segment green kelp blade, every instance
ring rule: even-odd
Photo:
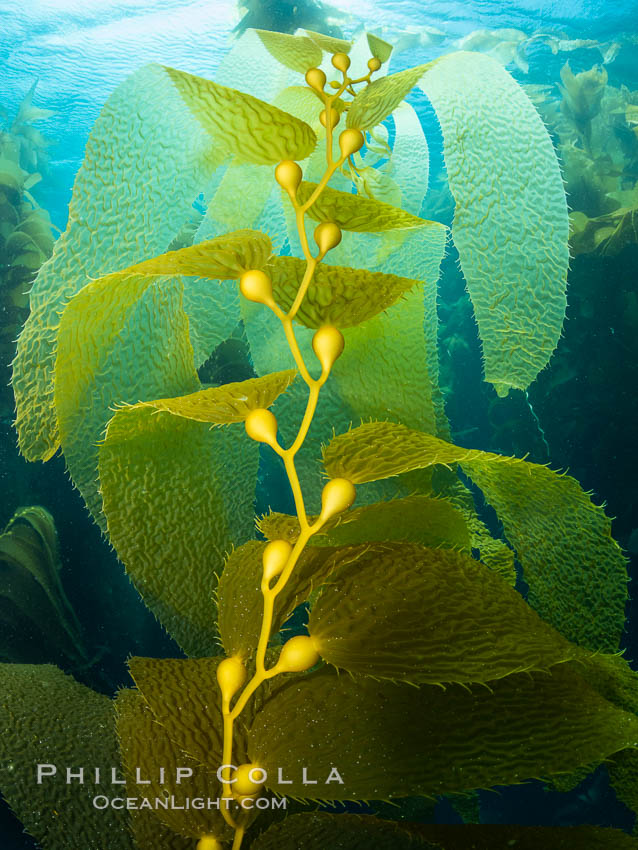
[[[218,615],[218,628],[223,647],[227,655],[250,656],[254,651],[258,642],[263,617],[264,601],[261,586],[263,571],[262,557],[266,544],[259,541],[249,541],[233,551],[227,559],[217,587]],[[307,547],[302,554],[289,581],[276,599],[273,620],[273,633],[277,631],[298,605],[305,601],[327,575],[332,567],[332,550],[327,548]]]
[[[146,405],[119,409],[109,424],[105,440],[99,451],[99,475],[109,538],[146,604],[188,655],[214,654],[217,644],[213,591],[227,551],[252,536],[253,502],[258,465],[258,445],[247,438],[241,424],[220,428]]]
[[[113,704],[110,699],[83,686],[54,666],[2,664],[0,668],[0,791],[25,828],[45,850],[67,850],[72,847],[104,850],[104,836],[108,835],[108,846],[114,850],[135,850],[127,812],[109,807],[101,810],[93,806],[92,799],[96,794],[109,793],[92,783],[93,771],[99,767],[102,777],[109,776],[119,763]],[[36,783],[36,764],[55,765],[57,774]],[[84,782],[66,780],[66,767],[75,771],[84,768]]]
[[[270,253],[270,241],[262,233],[243,231],[162,255],[89,283],[69,301],[61,317],[57,340],[57,354],[55,370],[55,398],[61,443],[71,475],[93,516],[104,527],[101,501],[97,479],[97,444],[111,415],[113,404],[174,396],[196,391],[199,387],[189,335],[189,322],[182,305],[182,283],[171,275],[209,276],[214,279],[237,277],[254,263],[263,263]]]
[[[255,29],[255,32],[266,49],[278,62],[296,72],[304,74],[311,68],[319,66],[322,62],[323,56],[323,50],[311,37],[302,35],[293,35],[267,30]]]
[[[610,783],[618,799],[638,817],[638,749],[619,751],[607,765]]]
[[[339,549],[330,576],[312,607],[308,630],[322,659],[349,672],[402,681],[429,684],[487,682],[525,670],[542,670],[584,656],[583,650],[563,638],[560,633],[544,622],[513,588],[486,567],[465,554],[447,549],[433,549],[405,543],[379,543]]]
[[[429,435],[389,422],[371,422],[338,436],[324,449],[324,462],[330,477],[347,477],[355,483],[370,481],[440,464],[450,466],[458,463],[480,488],[498,516],[522,566],[529,589],[529,601],[542,617],[570,640],[594,650],[616,651],[623,627],[627,585],[625,558],[611,535],[611,525],[602,508],[595,505],[574,479],[536,464],[491,453],[461,448]]]
[[[566,307],[566,282],[568,263],[568,213],[562,177],[552,142],[543,122],[527,95],[498,61],[482,53],[462,52],[445,56],[433,63],[418,83],[434,106],[443,133],[445,161],[450,188],[456,204],[452,233],[476,317],[483,350],[485,380],[493,384],[498,395],[505,396],[511,388],[525,389],[547,364],[560,338]]]
[[[204,100],[198,104],[193,91],[188,105],[165,69],[158,65],[149,65],[127,78],[109,98],[91,132],[85,158],[74,185],[67,230],[56,243],[53,257],[42,266],[31,292],[31,314],[20,337],[12,378],[17,407],[17,425],[21,451],[30,460],[51,458],[58,446],[57,420],[53,402],[53,376],[59,315],[68,301],[87,281],[162,253],[192,215],[192,202],[227,155],[226,149],[240,144],[229,121],[219,130],[228,144],[220,145],[212,127],[204,128],[195,113],[209,107]]]
[[[215,772],[221,764],[223,737],[221,699],[216,673],[221,656],[188,660],[133,657],[128,662],[132,678],[156,720],[161,725],[172,742],[182,751],[200,764],[212,766]]]
[[[368,130],[379,124],[396,109],[410,92],[417,84],[430,65],[424,64],[384,77],[376,79],[358,93],[354,99],[348,113],[346,127]]]
[[[185,396],[167,399],[158,399],[129,406],[129,410],[135,408],[151,408],[157,411],[165,411],[177,416],[199,422],[207,422],[214,425],[226,425],[244,422],[251,410],[270,407],[281,393],[286,391],[297,375],[296,370],[287,370],[260,377],[200,390]]]
[[[330,54],[341,52],[348,54],[353,46],[352,42],[347,40],[305,29],[306,35],[310,38],[323,50]]]
[[[413,840],[407,831],[404,823],[384,821],[375,817],[344,814],[335,815],[324,812],[311,812],[291,815],[282,822],[272,825],[251,844],[252,850],[298,850],[302,847],[306,850],[392,850],[416,850],[432,845],[426,845],[418,839]]]
[[[245,270],[264,267],[272,252],[272,244],[268,235],[256,230],[238,229],[178,250],[167,252],[116,273],[122,275],[134,273],[146,276],[160,275],[169,276],[173,275],[198,276],[213,280],[238,279]]]
[[[317,459],[319,443],[328,441],[334,433],[363,418],[392,418],[435,433],[442,413],[433,397],[433,387],[438,387],[438,365],[436,343],[436,283],[439,265],[444,252],[447,231],[443,224],[404,232],[407,238],[393,252],[386,241],[387,234],[343,234],[342,244],[333,252],[335,263],[382,272],[391,272],[406,278],[424,280],[425,284],[415,286],[389,308],[358,326],[344,329],[345,350],[333,368],[330,380],[322,390],[316,415],[310,427],[307,440],[295,459],[305,493],[311,494],[307,505],[308,511],[319,512],[318,496],[321,491],[321,469]],[[261,374],[294,366],[278,320],[256,305],[243,304],[242,309],[256,371]],[[305,404],[306,389],[298,383],[273,407],[286,445],[296,437],[299,406]],[[403,489],[375,487],[358,494],[359,504],[399,495],[406,496],[418,489],[413,481]],[[303,328],[295,330],[306,364],[316,362],[311,346],[312,330]],[[364,257],[355,247],[358,240],[363,240]],[[419,481],[418,490],[423,493],[424,483]]]
[[[324,324],[331,324],[341,328],[356,326],[389,308],[406,292],[418,285],[419,281],[388,274],[347,267],[333,266],[322,263],[318,266],[296,317],[299,322],[310,328],[317,328]],[[306,261],[297,258],[284,256],[271,259],[265,270],[272,279],[274,296],[280,307],[286,311],[292,306],[306,269]]]
[[[278,767],[291,784],[286,785],[286,794],[310,799],[333,800],[386,799],[390,797],[446,794],[521,782],[530,778],[573,770],[584,764],[598,763],[620,749],[638,746],[638,718],[608,703],[566,665],[557,665],[550,673],[516,674],[470,690],[461,685],[415,687],[361,677],[354,678],[326,669],[289,680],[267,702],[255,718],[248,734],[249,759],[267,770],[272,783],[276,783]],[[337,767],[343,782],[327,782],[333,767]],[[304,766],[316,785],[304,784],[302,770]]]
[[[303,160],[315,149],[316,136],[309,126],[297,118],[253,96],[203,78],[165,67],[166,72],[184,101],[210,137],[213,144],[219,145],[227,156],[235,156],[245,162],[257,164],[275,164],[283,160]]]
[[[458,52],[439,58],[433,62],[377,80],[357,95],[348,113],[347,126],[369,129],[388,116],[416,84],[422,88],[434,107],[442,129],[448,181],[457,206],[452,233],[475,312],[483,348],[486,381],[493,384],[498,394],[505,397],[511,388],[525,389],[547,364],[560,336],[566,308],[566,279],[568,263],[568,217],[564,188],[557,159],[546,127],[523,90],[495,59],[476,52]]]
[[[326,187],[318,198],[308,210],[309,217],[315,221],[333,221],[343,230],[358,232],[377,232],[443,226],[437,223],[422,219],[402,209],[380,201]],[[302,181],[297,191],[297,200],[299,204],[305,204],[317,188],[317,183]]]
[[[408,497],[379,502],[350,510],[328,521],[312,539],[312,546],[348,546],[366,542],[398,541],[419,543],[425,546],[453,548],[469,552],[471,547],[468,527],[465,516],[446,500],[417,494]],[[269,540],[282,538],[294,543],[299,533],[299,524],[296,516],[270,512],[259,520],[258,526],[261,533]]]
[[[224,840],[232,839],[232,832],[217,809],[205,806],[201,809],[185,805],[184,798],[216,799],[221,796],[221,786],[215,775],[216,769],[207,770],[188,756],[171,740],[163,726],[157,722],[147,703],[137,690],[120,690],[116,697],[117,732],[128,797],[138,798],[138,808],[132,812],[133,823],[139,818],[155,820],[174,833],[196,839],[205,834],[213,834]],[[147,798],[153,805],[154,799],[172,795],[176,806],[156,807],[148,810],[139,808],[140,798]],[[189,769],[193,774],[179,782],[177,777],[177,768]],[[138,828],[144,833],[144,823],[139,823]],[[160,781],[162,768],[164,780]]]
[[[373,57],[377,58],[383,64],[389,60],[394,46],[371,33],[366,33],[368,45]]]
[[[339,813],[314,812],[290,815],[284,822],[271,826],[251,844],[252,850],[324,850],[416,850],[423,848],[443,850],[539,850],[630,850],[638,846],[638,841],[620,830],[593,826],[563,827],[535,827],[500,825],[434,825],[417,823],[384,821],[374,817]]]

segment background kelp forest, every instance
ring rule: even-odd
[[[555,35],[478,30],[455,46],[499,56],[524,86],[545,121],[563,165],[572,223],[567,319],[558,349],[527,394],[515,391],[503,400],[481,378],[480,350],[470,303],[454,255],[445,260],[439,287],[441,381],[455,444],[523,457],[569,471],[614,518],[613,533],[631,558],[630,574],[635,577],[638,566],[637,462],[634,450],[638,376],[638,87],[622,75],[624,41],[617,46],[575,43]],[[17,454],[9,376],[16,337],[28,314],[28,287],[52,248],[63,218],[50,199],[66,196],[56,172],[65,154],[55,145],[62,118],[53,102],[40,100],[35,81],[26,78],[23,87],[6,93],[0,118],[0,525],[5,532],[0,541],[0,661],[55,663],[94,689],[110,695],[130,682],[125,662],[129,655],[180,657],[180,651],[144,607],[69,481],[59,456],[45,465],[25,463]],[[435,808],[416,799],[399,812],[390,806],[379,814],[417,821],[507,823],[554,825],[600,824],[632,830],[635,815],[617,800],[602,766],[573,790],[563,793],[534,782],[496,794],[480,793],[480,809],[471,801],[439,799]],[[254,374],[241,333],[218,347],[199,372],[202,382],[215,385],[242,380]],[[450,223],[453,210],[445,185],[440,146],[432,145],[432,189],[420,214]],[[0,835],[3,849],[35,847],[6,807],[0,812]],[[638,660],[638,612],[629,601],[624,645],[630,662]],[[383,155],[358,190],[384,201]],[[430,106],[421,95],[408,97],[432,139],[437,127]],[[262,492],[285,489],[275,465],[262,468]],[[177,234],[172,249],[189,244],[206,205],[194,205],[192,231]],[[9,579],[20,588],[22,607],[8,605],[1,589]],[[291,30],[290,19],[281,14],[272,29]],[[424,47],[425,35],[407,32],[403,38]],[[295,22],[321,30],[321,17],[315,5],[313,22]],[[486,507],[482,518],[496,531],[494,514]],[[441,44],[446,38],[442,31],[430,38]]]

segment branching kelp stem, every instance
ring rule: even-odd
[[[348,106],[339,100],[344,91],[354,95],[353,85],[369,82],[372,74],[381,67],[378,59],[370,59],[368,75],[355,79],[348,78],[349,59],[346,54],[338,53],[332,57],[332,65],[343,73],[342,83],[330,83],[335,90],[330,96],[325,92],[326,76],[319,68],[310,69],[306,75],[307,83],[325,103],[319,119],[326,129],[326,171],[304,204],[297,201],[297,191],[302,179],[301,167],[293,161],[280,162],[275,172],[276,180],[287,193],[294,208],[297,228],[306,266],[298,291],[288,312],[284,312],[274,301],[270,279],[262,271],[252,270],[242,276],[240,288],[244,296],[269,308],[279,319],[299,373],[309,388],[306,408],[295,439],[288,448],[282,448],[277,439],[277,424],[274,416],[266,409],[252,411],[246,422],[246,430],[252,438],[268,444],[282,458],[294,499],[300,532],[293,547],[285,541],[271,541],[264,551],[264,572],[261,585],[264,607],[252,678],[244,685],[245,671],[243,659],[238,657],[225,658],[218,667],[218,679],[222,695],[223,731],[222,773],[223,799],[227,805],[259,793],[260,785],[238,768],[234,777],[229,775],[232,763],[234,724],[255,692],[265,681],[283,672],[301,672],[313,666],[320,659],[309,636],[294,638],[285,645],[276,664],[266,669],[266,654],[272,632],[276,598],[286,586],[310,538],[319,531],[330,517],[348,508],[354,499],[354,486],[346,479],[334,479],[326,485],[322,494],[322,512],[313,523],[309,523],[295,462],[295,458],[304,443],[315,414],[321,389],[329,377],[332,366],[343,350],[344,341],[339,329],[325,324],[314,334],[313,347],[322,367],[319,378],[313,378],[305,362],[294,332],[293,322],[311,285],[318,265],[329,251],[341,242],[341,230],[335,222],[323,221],[315,228],[314,237],[319,249],[315,257],[311,252],[306,230],[305,215],[318,199],[334,174],[364,143],[363,133],[355,129],[346,129],[339,136],[340,156],[335,160],[333,153],[333,132],[341,117],[335,103],[344,111]],[[223,817],[235,831],[232,850],[240,850],[246,828],[246,818],[236,817],[222,804]],[[260,769],[255,765],[244,765],[249,774]]]

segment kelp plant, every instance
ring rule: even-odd
[[[448,228],[418,216],[428,183],[428,148],[421,124],[405,97],[418,85],[437,111],[456,214],[452,230],[483,343],[486,377],[500,395],[526,388],[547,363],[560,335],[565,306],[567,211],[560,172],[546,129],[524,92],[493,58],[462,52],[371,81],[391,60],[391,47],[371,36],[352,44],[309,32],[296,36],[249,30],[221,64],[214,82],[161,66],[144,67],[116,89],[96,123],[75,185],[67,229],[35,281],[30,318],[20,338],[13,376],[20,444],[26,458],[46,460],[61,446],[73,479],[149,608],[185,651],[187,659],[130,659],[134,688],[121,690],[114,701],[83,687],[51,666],[1,665],[0,788],[27,828],[45,848],[133,848],[298,850],[440,847],[631,847],[635,840],[620,831],[596,828],[447,827],[309,810],[320,801],[368,801],[373,812],[389,799],[464,794],[541,777],[568,787],[605,760],[621,798],[635,806],[638,681],[618,652],[626,598],[626,565],[606,517],[574,479],[541,465],[451,444],[438,381],[436,283]],[[245,334],[256,377],[215,387],[201,385],[197,370],[222,343]],[[163,253],[192,214],[191,203],[203,191],[208,206],[194,245]],[[264,470],[280,457],[290,485],[290,500],[256,490],[260,460]],[[492,535],[475,510],[468,477],[496,512],[506,539]],[[101,776],[120,763],[126,782],[127,808],[112,800]],[[64,765],[105,767],[92,785],[63,782]],[[351,191],[382,148],[388,156],[377,178],[366,175],[367,197]],[[299,811],[283,820],[260,810],[285,796]],[[278,508],[254,520],[254,495]],[[528,589],[525,598],[515,589],[517,560]],[[34,783],[32,761],[48,765],[41,784]],[[400,200],[401,206],[379,201],[374,192]]]

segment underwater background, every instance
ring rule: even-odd
[[[455,444],[522,457],[569,471],[614,518],[613,533],[631,559],[630,576],[638,569],[638,465],[635,448],[638,399],[638,2],[497,2],[347,2],[343,7],[304,0],[297,2],[135,2],[33,0],[29,3],[0,1],[0,139],[19,148],[20,175],[0,166],[0,451],[0,529],[6,525],[20,506],[41,505],[52,514],[59,538],[62,583],[84,637],[86,664],[73,672],[85,684],[109,694],[129,682],[125,662],[128,655],[181,656],[180,651],[146,609],[70,483],[60,456],[45,465],[26,463],[17,453],[8,367],[15,338],[28,313],[27,287],[39,264],[50,254],[53,240],[65,227],[71,190],[91,127],[106,99],[127,75],[148,62],[157,61],[210,79],[233,38],[249,26],[291,33],[300,26],[348,39],[365,29],[394,44],[393,72],[418,64],[455,49],[478,50],[498,58],[527,90],[546,123],[562,162],[573,226],[567,318],[557,352],[529,390],[501,398],[481,378],[481,356],[472,310],[455,256],[447,256],[439,284],[441,382]],[[632,830],[633,814],[615,797],[601,768],[569,794],[547,793],[540,782],[481,796],[482,822],[551,825],[595,824]],[[436,118],[423,93],[409,95],[430,139],[432,186],[420,215],[450,224],[454,206],[446,187]],[[240,341],[220,349],[205,365],[207,383],[222,383],[251,376]],[[4,804],[0,809],[0,846],[6,849],[36,847]],[[31,637],[32,661],[52,661],[69,670],[69,661],[47,646],[46,624]],[[623,644],[630,662],[638,661],[638,611],[630,600]],[[43,211],[30,225],[35,249],[9,237],[35,206]],[[447,803],[437,806],[438,822],[453,822],[457,815]],[[277,487],[277,471],[265,470],[264,488]],[[16,180],[21,180],[24,197],[17,198]],[[487,507],[483,519],[496,522]]]

